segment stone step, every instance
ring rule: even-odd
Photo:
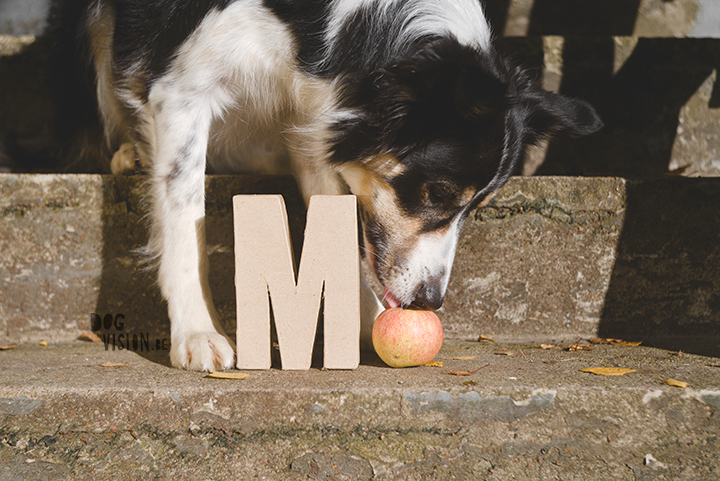
[[[104,343],[75,342],[45,346],[23,345],[0,353],[0,479],[11,481],[32,479],[53,480],[201,479],[344,480],[464,480],[715,479],[720,466],[720,359],[648,348],[596,345],[590,350],[542,349],[539,345],[446,341],[438,359],[444,367],[386,368],[377,358],[366,357],[356,371],[254,371],[244,380],[217,380],[150,361],[148,352],[106,349]],[[637,370],[622,376],[602,376],[579,371],[591,367],[617,367]],[[667,378],[689,383],[687,388],[669,386]],[[451,374],[463,371],[474,374],[463,376]]]
[[[477,339],[481,334],[505,341],[570,340],[600,336],[639,341],[666,348],[711,355],[720,355],[720,282],[718,238],[720,234],[720,179],[691,179],[676,177],[635,180],[613,178],[513,177],[489,205],[470,214],[463,230],[444,307],[439,311],[448,339]],[[168,339],[169,328],[165,306],[142,259],[134,250],[143,246],[147,237],[142,197],[145,176],[52,175],[4,175],[0,175],[0,339],[8,342],[69,341],[90,326],[90,314],[123,316],[125,333],[146,335],[155,340]],[[304,212],[294,179],[283,177],[207,176],[207,235],[214,301],[229,332],[234,332],[235,306],[231,197],[239,193],[282,193],[286,197],[297,253],[301,252]]]

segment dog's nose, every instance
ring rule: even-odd
[[[444,298],[444,293],[438,288],[424,282],[417,291],[415,299],[412,303],[413,306],[419,309],[426,310],[434,310],[438,309],[442,306]]]

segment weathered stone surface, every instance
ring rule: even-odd
[[[616,247],[623,223],[625,208],[626,182],[620,179],[608,178],[586,179],[560,178],[513,178],[487,207],[475,211],[466,222],[460,242],[442,318],[447,328],[448,336],[471,339],[483,334],[502,338],[531,339],[541,337],[578,337],[594,335],[598,325],[615,258]]]
[[[10,416],[16,416],[28,414],[42,407],[44,403],[44,400],[32,399],[25,397],[18,397],[16,398],[0,398],[0,414]]]
[[[537,344],[513,344],[446,341],[439,358],[445,367],[387,368],[375,357],[367,356],[356,371],[327,371],[317,367],[305,372],[275,370],[250,372],[253,376],[241,381],[209,379],[202,374],[174,369],[143,359],[143,354],[78,341],[44,347],[25,345],[0,353],[0,398],[33,402],[33,408],[10,414],[0,410],[0,479],[74,479],[85,480],[172,479],[191,473],[197,479],[424,479],[587,479],[712,479],[719,468],[720,359],[646,348],[597,345],[591,350],[539,349]],[[582,368],[601,366],[627,367],[639,370],[621,377],[606,377],[580,372]],[[666,385],[667,377],[689,383],[687,390]],[[453,376],[446,371],[476,371],[472,376]],[[122,364],[116,367],[101,367],[108,362]]]
[[[141,333],[150,338],[153,346],[157,340],[169,339],[169,327],[165,306],[154,284],[154,275],[139,250],[147,240],[146,212],[143,204],[144,176],[49,175],[0,175],[0,339],[19,341],[30,339],[74,339],[82,329],[90,329],[90,314],[125,316],[104,332],[131,337]],[[233,239],[232,234],[232,195],[240,193],[282,193],[288,201],[288,216],[295,228],[294,239],[301,243],[304,221],[304,208],[294,180],[288,177],[219,176],[207,178],[207,239],[213,278],[212,284],[216,305],[223,319],[234,324],[235,312]],[[301,252],[298,243],[294,251]]]
[[[547,178],[514,178],[488,207],[476,211],[466,223],[460,243],[443,318],[450,336],[471,339],[483,334],[506,339],[570,338],[596,335],[641,340],[671,348],[717,355],[720,336],[720,310],[717,306],[720,281],[716,268],[720,263],[720,252],[715,248],[720,231],[718,184],[714,179],[659,178],[646,180]]]

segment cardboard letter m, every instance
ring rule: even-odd
[[[320,310],[323,306],[324,334],[324,367],[332,369],[355,369],[359,363],[360,308],[359,303],[359,263],[356,198],[352,196],[313,196],[310,201],[303,247],[297,279],[285,205],[281,195],[238,195],[233,198],[235,240],[237,316],[237,368],[242,369],[269,369],[271,365],[271,308],[273,313],[283,369],[305,370],[310,368]]]

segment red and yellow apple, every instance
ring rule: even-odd
[[[433,360],[438,354],[443,343],[443,330],[441,322],[437,315],[432,311],[405,309],[398,307],[392,307],[382,312],[378,317],[373,325],[372,336],[373,345],[376,352],[385,363],[392,367],[406,367],[423,365]]]

